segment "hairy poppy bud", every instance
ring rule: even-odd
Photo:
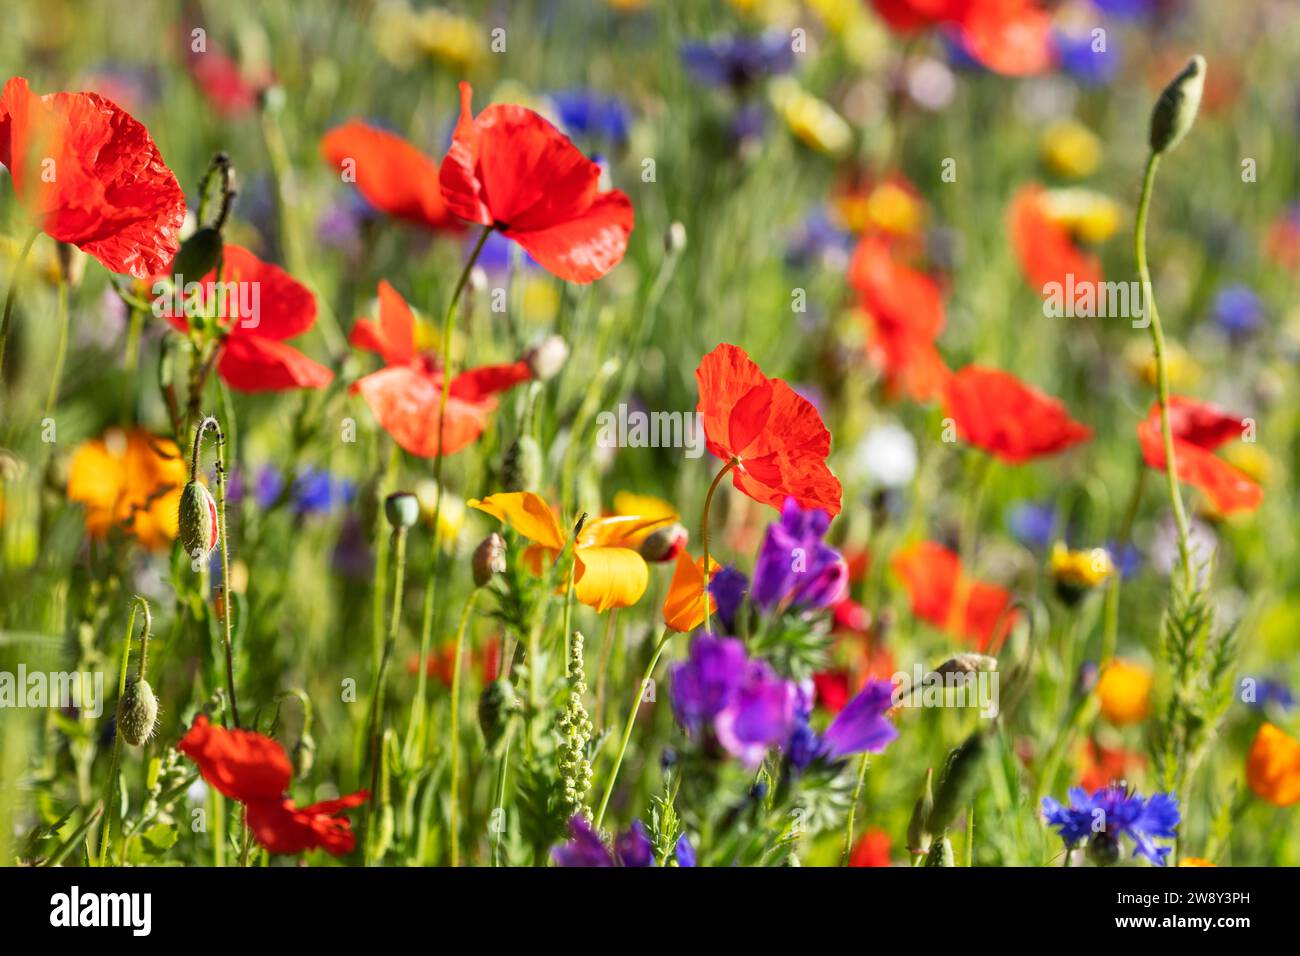
[[[420,508],[418,498],[410,492],[400,491],[388,495],[385,499],[384,505],[386,518],[391,526],[396,529],[406,529],[411,527],[418,521],[420,514]]]
[[[179,503],[179,537],[183,548],[189,556],[197,557],[210,553],[218,544],[218,516],[216,503],[205,486],[191,479],[185,486]]]
[[[684,224],[679,221],[673,221],[664,234],[664,247],[666,252],[670,254],[680,253],[685,248],[687,241],[687,234]]]
[[[132,682],[128,685],[118,704],[116,719],[117,729],[124,741],[133,746],[139,746],[151,736],[155,727],[158,710],[157,700],[148,682],[141,679]]]
[[[955,862],[953,848],[950,840],[945,836],[931,845],[925,863],[925,867],[955,867]]]
[[[1175,147],[1192,127],[1200,105],[1206,72],[1206,62],[1202,56],[1196,54],[1162,92],[1153,109],[1150,126],[1150,147],[1154,153],[1161,154]]]
[[[551,379],[562,370],[570,354],[569,346],[560,335],[550,335],[541,342],[527,350],[522,358],[528,366],[534,378],[543,381]]]
[[[961,746],[950,752],[933,806],[926,822],[926,829],[936,837],[948,829],[960,808],[967,805],[978,781],[977,772],[982,762],[987,742],[984,733],[977,731],[967,738]]]
[[[967,674],[992,671],[997,669],[997,658],[975,653],[962,653],[946,660],[934,670],[939,674]]]
[[[686,544],[687,532],[681,524],[674,523],[655,530],[644,539],[638,549],[643,559],[653,563],[673,560]]]
[[[299,738],[292,751],[292,758],[296,777],[300,779],[305,778],[310,772],[314,763],[316,745],[314,739],[310,733],[304,732]]]
[[[472,557],[472,569],[475,586],[482,587],[490,581],[493,575],[504,573],[506,569],[505,542],[499,533],[491,532],[476,548]]]
[[[205,226],[199,228],[183,242],[172,263],[171,274],[179,282],[190,276],[189,281],[198,282],[216,268],[223,251],[223,240],[218,228],[211,226]]]
[[[528,435],[521,435],[508,448],[503,461],[501,480],[506,491],[513,492],[533,490],[540,486],[542,467],[542,456],[540,447],[535,439]]]
[[[934,805],[934,798],[932,785],[933,769],[927,767],[923,790],[915,805],[907,831],[908,847],[910,852],[918,855],[927,853],[931,845],[932,835],[926,825],[926,821],[933,811]]]
[[[478,705],[478,716],[481,729],[486,740],[489,751],[493,751],[503,738],[517,706],[515,691],[509,679],[502,678],[489,683],[481,694]]]

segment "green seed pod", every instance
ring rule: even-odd
[[[157,700],[148,682],[144,680],[136,680],[129,684],[119,702],[117,710],[117,729],[124,741],[133,746],[140,746],[152,735],[156,722],[158,710]]]
[[[171,273],[177,282],[198,282],[215,269],[223,250],[223,242],[221,234],[217,228],[206,226],[198,229],[183,243],[172,263]]]
[[[192,479],[185,486],[179,503],[179,538],[185,553],[194,558],[209,554],[218,544],[218,514],[216,504],[207,488]]]
[[[951,842],[947,837],[943,836],[932,844],[927,855],[925,865],[927,867],[956,867],[953,848]]]
[[[540,486],[542,470],[542,454],[538,442],[529,435],[521,435],[508,448],[502,464],[501,482],[506,491],[513,492],[535,490]]]
[[[396,529],[406,529],[411,527],[419,520],[420,512],[418,497],[409,492],[402,491],[389,494],[384,501],[385,514],[390,525]]]
[[[292,757],[296,778],[303,779],[309,774],[314,764],[316,745],[314,739],[310,733],[303,733],[299,738],[292,751]]]
[[[1149,143],[1154,154],[1163,154],[1176,146],[1192,127],[1200,105],[1206,72],[1206,62],[1202,56],[1196,54],[1163,91],[1156,103],[1151,116]]]
[[[977,781],[978,773],[987,744],[986,735],[981,731],[975,731],[961,746],[950,753],[946,764],[933,807],[926,822],[926,829],[932,834],[940,834],[948,829],[960,808],[968,804]]]
[[[494,751],[504,737],[516,708],[516,695],[512,684],[508,679],[502,678],[492,682],[483,690],[478,703],[478,716],[481,729],[486,740],[489,751]]]
[[[922,793],[915,805],[907,831],[908,847],[912,854],[925,854],[932,844],[932,835],[926,826],[926,822],[934,809],[934,797],[932,785],[933,773],[932,768],[927,768]]]

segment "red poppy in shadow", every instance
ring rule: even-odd
[[[414,317],[405,300],[384,280],[379,284],[379,322],[359,318],[350,334],[350,342],[359,348],[375,352],[383,357],[387,367],[355,381],[350,390],[364,398],[382,428],[405,450],[421,457],[436,457],[439,452],[439,410],[443,385],[442,369],[435,357],[415,351]],[[452,378],[446,409],[445,431],[442,437],[442,454],[453,454],[476,440],[486,430],[490,413],[496,408],[495,395],[532,377],[528,364],[522,360],[508,364],[485,366],[468,370]]]
[[[696,409],[702,417],[708,450],[722,460],[740,459],[732,474],[734,486],[758,502],[780,509],[787,498],[794,498],[802,508],[819,508],[833,517],[841,510],[842,485],[825,464],[832,438],[815,407],[781,379],[768,378],[740,347],[723,343],[703,358],[696,372],[700,398]]]
[[[958,554],[935,542],[922,540],[902,550],[892,560],[891,567],[902,580],[910,598],[914,615],[948,634],[971,643],[981,652],[996,652],[1015,623],[1018,614],[1011,608],[1012,595],[1002,587],[967,577]]]
[[[543,267],[563,280],[586,284],[604,275],[622,260],[635,217],[629,198],[619,190],[599,191],[600,169],[552,125],[535,112],[516,105],[490,105],[476,117],[472,114],[472,87],[463,81],[460,85],[462,109],[449,152],[442,162],[440,173],[442,196],[451,211],[467,221],[497,228],[520,245]]]
[[[1235,467],[1216,457],[1213,451],[1225,443],[1243,437],[1248,423],[1213,405],[1182,396],[1170,396],[1169,413],[1177,477],[1205,493],[1216,510],[1223,514],[1258,508],[1262,500],[1262,488]],[[1167,467],[1158,402],[1153,404],[1147,416],[1138,426],[1139,443],[1144,460],[1150,467],[1163,470]]]
[[[112,271],[143,279],[166,270],[180,246],[179,231],[185,216],[184,194],[144,126],[112,102],[94,93],[57,93],[40,96],[31,92],[25,78],[11,77],[0,94],[0,162],[9,170],[18,198],[43,231],[57,241],[76,245]]]
[[[949,377],[944,390],[944,411],[954,421],[958,438],[1009,463],[1022,463],[1037,457],[1052,455],[1092,437],[1091,429],[1072,419],[1062,402],[1027,385],[1006,372],[970,365]]]

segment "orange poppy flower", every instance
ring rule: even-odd
[[[349,340],[354,346],[381,354],[387,367],[357,380],[349,391],[362,396],[380,424],[406,452],[423,457],[436,457],[439,452],[439,415],[444,377],[435,357],[415,351],[415,319],[407,303],[386,280],[379,284],[379,323],[360,318],[353,327]],[[528,364],[522,360],[509,364],[479,367],[463,372],[452,379],[447,400],[445,430],[442,436],[442,455],[453,454],[475,441],[487,428],[490,414],[496,407],[495,395],[532,377]]]
[[[1214,405],[1177,395],[1170,397],[1169,413],[1177,475],[1180,480],[1202,490],[1221,514],[1257,508],[1262,500],[1262,488],[1235,467],[1216,457],[1212,452],[1220,445],[1243,436],[1247,424],[1241,418],[1228,414]],[[1138,426],[1139,443],[1144,460],[1152,468],[1165,470],[1166,463],[1158,402],[1153,404],[1146,418]]]
[[[115,429],[78,447],[71,460],[67,498],[86,505],[85,522],[87,533],[94,538],[105,538],[113,527],[137,538],[146,548],[157,549],[167,545],[178,536],[178,512],[181,493],[188,476],[188,468],[174,442],[138,428],[125,432]]]
[[[56,93],[43,96],[32,93],[25,78],[12,77],[0,93],[0,163],[8,169],[20,201],[39,222],[44,232],[58,241],[76,245],[111,271],[143,279],[167,270],[180,247],[179,232],[186,210],[183,192],[144,126],[115,104],[96,93]]]
[[[974,644],[980,652],[999,647],[1015,623],[1018,614],[1011,608],[1012,594],[1001,587],[969,578],[965,573],[958,555],[934,541],[920,541],[900,551],[891,562],[892,569],[902,579],[911,601],[913,614],[945,632]]]
[[[741,348],[723,343],[703,358],[696,372],[700,398],[696,409],[701,414],[709,452],[724,460],[740,459],[732,473],[733,485],[754,500],[780,509],[787,498],[794,498],[802,508],[819,508],[834,518],[841,510],[842,486],[824,462],[830,450],[831,436],[815,407],[780,379],[768,378]]]
[[[648,565],[630,542],[637,533],[665,519],[644,519],[638,516],[611,516],[586,522],[577,540],[575,550],[574,593],[578,600],[600,612],[614,608],[631,606],[641,598],[648,584]],[[540,496],[531,492],[496,493],[481,500],[471,499],[468,504],[505,522],[533,544],[523,552],[524,561],[534,573],[541,573],[544,557],[556,558],[565,547],[566,537],[556,513]]]
[[[471,84],[460,82],[461,112],[450,148],[440,167],[441,195],[451,211],[465,220],[494,228],[521,245],[542,267],[563,280],[586,284],[606,274],[621,261],[635,220],[630,198],[618,190],[599,191],[600,168],[577,149],[567,137],[534,111],[515,105],[491,105],[474,117]]]
[[[697,562],[683,549],[677,553],[675,571],[662,610],[666,626],[670,629],[683,633],[692,631],[704,624],[705,616],[704,598],[706,583],[702,556]],[[709,594],[709,614],[716,614],[716,599]],[[719,569],[719,565],[711,559],[710,580]]]
[[[1136,723],[1146,719],[1151,710],[1150,696],[1153,683],[1151,671],[1145,667],[1120,659],[1115,659],[1109,663],[1101,673],[1096,688],[1102,715],[1113,724],[1120,726]]]
[[[1300,803],[1300,742],[1269,722],[1259,727],[1247,757],[1246,774],[1249,785],[1256,795],[1273,804],[1284,807]]]
[[[945,413],[955,421],[957,435],[960,439],[1009,463],[1021,463],[1040,456],[1052,455],[1092,437],[1091,429],[1072,419],[1064,405],[1003,371],[970,365],[948,378],[944,394]]]
[[[1132,774],[1141,771],[1146,765],[1145,757],[1140,753],[1120,748],[1109,748],[1100,745],[1091,740],[1086,740],[1082,751],[1080,767],[1079,785],[1090,793],[1120,781],[1130,780]]]
[[[878,235],[868,235],[858,244],[849,268],[849,281],[860,294],[871,328],[872,337],[870,347],[883,367],[891,395],[896,396],[901,392],[918,401],[929,400],[940,392],[949,372],[934,343],[945,323],[942,296],[937,283],[930,277],[897,261],[889,241]]]
[[[1026,280],[1039,295],[1047,295],[1046,287],[1058,283],[1062,291],[1074,288],[1076,299],[1103,281],[1102,265],[1097,257],[1079,248],[1068,228],[1051,219],[1044,205],[1046,191],[1036,183],[1022,187],[1013,197],[1008,214],[1008,226],[1017,258]]]
[[[354,176],[357,189],[372,206],[393,217],[431,229],[458,232],[463,231],[464,225],[447,207],[441,195],[438,164],[405,139],[357,120],[352,120],[328,132],[320,141],[321,154],[333,165]]]

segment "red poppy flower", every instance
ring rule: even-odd
[[[600,170],[558,130],[534,111],[515,105],[490,105],[475,118],[472,113],[472,87],[461,81],[461,112],[450,149],[440,168],[441,195],[451,211],[465,220],[495,227],[520,244],[542,266],[563,280],[586,284],[604,275],[622,260],[634,221],[632,203],[621,190],[598,191]]]
[[[377,209],[396,218],[435,230],[463,231],[463,224],[450,211],[442,198],[438,165],[405,139],[357,120],[352,120],[328,132],[320,141],[321,154],[334,166],[354,174],[357,187],[365,199]]]
[[[901,550],[890,565],[903,581],[910,598],[913,615],[946,632],[974,644],[980,652],[999,647],[1015,623],[1017,615],[1011,608],[1012,594],[1001,587],[967,577],[957,554],[934,541],[922,541]]]
[[[833,517],[841,510],[842,486],[824,462],[830,450],[831,436],[815,407],[780,379],[768,378],[740,347],[723,343],[703,358],[696,372],[700,396],[697,409],[702,417],[708,450],[723,460],[738,458],[741,462],[732,470],[733,485],[755,500],[780,509],[790,496],[804,508],[820,508]]]
[[[887,832],[878,828],[872,828],[861,834],[850,855],[850,867],[888,867],[891,862],[890,855],[891,841]]]
[[[1236,468],[1214,456],[1213,451],[1222,444],[1242,437],[1246,424],[1241,418],[1228,414],[1214,405],[1181,396],[1171,396],[1169,412],[1177,476],[1182,481],[1198,488],[1207,495],[1215,509],[1224,515],[1239,510],[1254,510],[1262,501],[1262,488]],[[1150,467],[1164,470],[1166,465],[1158,402],[1153,404],[1145,420],[1138,425],[1138,438],[1144,460]]]
[[[250,79],[246,77],[238,62],[213,40],[208,40],[204,51],[188,49],[186,59],[188,71],[204,96],[219,114],[225,117],[235,117],[248,113],[257,107],[261,91],[272,83],[269,74]]]
[[[944,406],[946,414],[954,420],[958,437],[969,444],[982,449],[1009,463],[1021,463],[1037,457],[1055,454],[1073,445],[1091,439],[1092,430],[1072,419],[1064,405],[1003,371],[972,365],[960,370],[949,379],[945,387]]]
[[[214,296],[216,316],[224,337],[217,366],[218,373],[233,388],[247,393],[299,388],[322,388],[332,380],[334,373],[284,342],[309,330],[316,320],[316,302],[313,294],[278,266],[264,262],[241,246],[225,245],[219,287],[216,269],[201,280],[196,302],[201,309]],[[162,314],[182,332],[188,328],[187,319],[169,309]]]
[[[1090,793],[1110,785],[1132,779],[1133,774],[1141,771],[1145,766],[1145,758],[1141,753],[1120,748],[1110,748],[1099,745],[1091,740],[1087,740],[1083,747],[1079,780],[1079,785]]]
[[[350,391],[363,397],[381,425],[406,452],[423,457],[436,457],[439,451],[439,409],[443,384],[442,370],[433,357],[415,352],[414,317],[405,300],[384,280],[379,284],[379,323],[360,318],[355,324],[349,339],[354,346],[381,354],[387,367],[355,381]],[[530,378],[531,374],[526,361],[470,369],[452,379],[446,409],[445,432],[442,437],[442,454],[453,454],[477,439],[487,427],[489,414],[497,407],[494,395]]]
[[[112,102],[94,93],[58,93],[41,96],[32,93],[25,78],[11,77],[0,94],[0,161],[10,172],[18,198],[52,239],[78,246],[110,270],[143,279],[166,270],[179,248],[179,231],[185,215],[184,194],[144,126]]]
[[[951,30],[970,55],[988,69],[1006,75],[1024,75],[1042,72],[1052,64],[1051,15],[1035,0],[872,0],[874,8],[893,30],[904,33],[940,26]]]
[[[299,809],[284,795],[292,779],[292,766],[281,745],[270,738],[250,731],[226,729],[212,724],[205,715],[199,715],[177,748],[195,762],[205,780],[225,796],[245,804],[248,825],[260,843],[273,853],[296,853],[319,847],[337,856],[352,851],[355,842],[348,819],[337,816],[342,810],[362,804],[370,797],[367,790]]]
[[[500,670],[500,640],[493,636],[484,642],[481,650],[471,648],[469,654],[471,668],[477,672],[482,683],[486,685],[497,678]],[[439,682],[449,688],[452,682],[455,658],[455,641],[449,641],[437,648],[432,649],[426,659],[426,676]],[[415,652],[407,658],[407,672],[414,675],[419,674],[419,653]]]
[[[889,242],[879,235],[868,235],[858,244],[849,268],[849,281],[860,294],[872,328],[871,348],[876,352],[892,395],[902,392],[914,399],[922,401],[936,397],[950,372],[934,344],[944,325],[943,301],[938,285],[932,278],[896,260]]]
[[[1051,219],[1042,204],[1046,192],[1041,186],[1031,184],[1023,187],[1014,196],[1008,211],[1008,224],[1015,252],[1025,278],[1038,294],[1045,296],[1048,285],[1057,284],[1063,292],[1073,287],[1077,299],[1089,287],[1094,288],[1104,280],[1100,259],[1077,246],[1069,230]]]

